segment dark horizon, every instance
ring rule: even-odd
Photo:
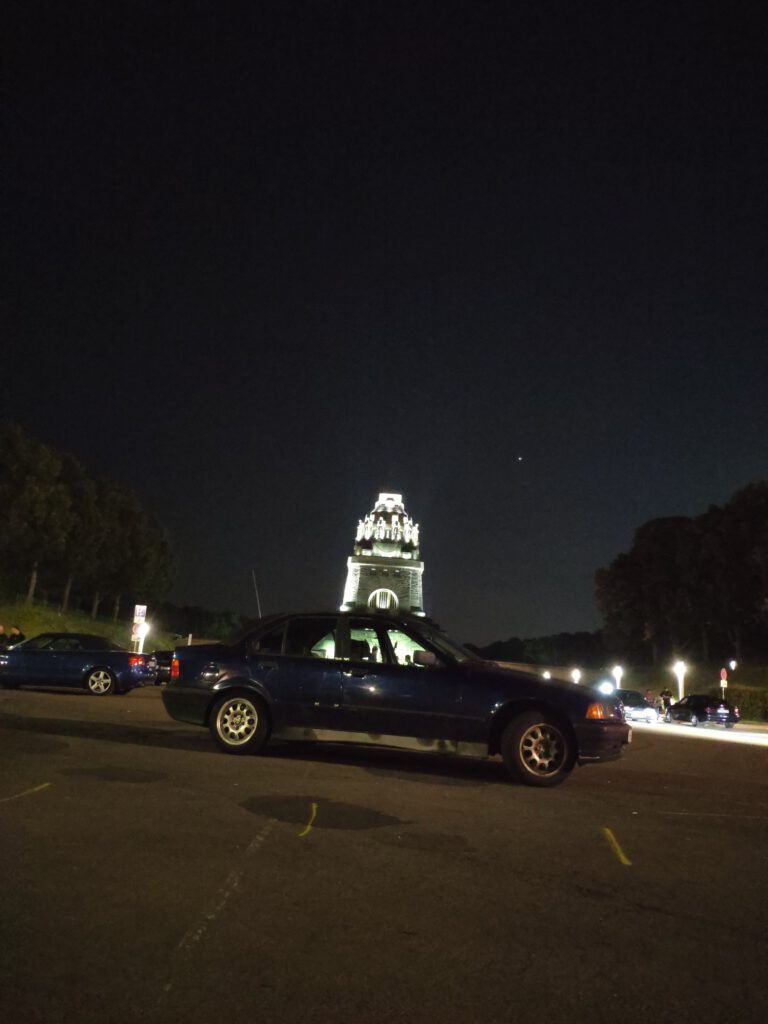
[[[181,564],[173,601],[254,614],[253,568],[265,611],[339,606],[356,524],[384,489],[402,493],[407,511],[422,527],[425,610],[459,638],[477,643],[597,628],[592,575],[629,547],[635,527],[654,517],[698,514],[768,473],[765,82],[757,4],[736,9],[546,5],[237,4],[227,7],[172,3],[13,8],[7,33],[6,338],[0,411],[52,446],[73,452],[88,469],[126,482],[172,534]]]

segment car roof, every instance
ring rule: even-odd
[[[35,639],[48,638],[57,639],[61,638],[76,639],[82,641],[90,641],[95,640],[112,644],[115,642],[110,638],[95,634],[87,634],[63,631],[64,632],[45,632],[29,639]]]
[[[407,624],[423,628],[427,626],[432,629],[441,630],[439,624],[428,616],[422,616],[396,610],[362,609],[347,611],[342,611],[330,609],[305,610],[274,613],[258,619],[251,620],[236,636],[243,637],[257,629],[288,618],[311,617],[332,617],[338,619],[344,619],[364,617],[370,619]]]

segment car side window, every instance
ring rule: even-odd
[[[296,657],[309,657],[331,659],[336,657],[337,635],[337,619],[329,617],[303,617],[289,621],[287,631],[285,646],[285,654]]]
[[[402,665],[410,665],[414,663],[414,653],[417,651],[423,651],[428,649],[416,639],[400,629],[394,628],[388,628],[386,632],[394,657],[396,663]]]
[[[285,631],[285,624],[281,623],[280,625],[262,635],[252,638],[248,644],[248,653],[271,654],[281,654],[283,649],[283,639]]]
[[[64,651],[78,651],[82,649],[82,646],[78,640],[67,637],[55,639],[50,646],[51,650]]]
[[[362,620],[351,619],[349,623],[350,639],[350,649],[349,660],[358,661],[380,663],[384,662],[384,646],[378,628]]]

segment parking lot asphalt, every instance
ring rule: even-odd
[[[500,763],[337,746],[274,745],[261,757],[236,758],[217,752],[206,732],[168,720],[155,687],[101,700],[76,692],[0,691],[0,1020],[11,1022],[304,1022],[592,1022],[756,1022],[768,1019],[768,772],[768,749],[744,742],[690,742],[690,729],[639,726],[623,761],[577,769],[563,786],[546,792],[509,783]]]

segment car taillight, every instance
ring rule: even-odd
[[[740,715],[740,711],[738,707],[734,707],[733,710],[734,714],[736,715]]]
[[[132,655],[129,660],[130,667],[144,666],[145,661],[144,657],[140,655]]]
[[[704,711],[708,714],[712,714],[714,711],[715,710],[711,707],[707,706]]]
[[[604,705],[600,703],[593,703],[588,706],[585,717],[589,719],[603,719],[607,717]]]
[[[178,658],[174,657],[171,662],[170,677],[172,679],[178,679],[180,675],[180,663]]]

